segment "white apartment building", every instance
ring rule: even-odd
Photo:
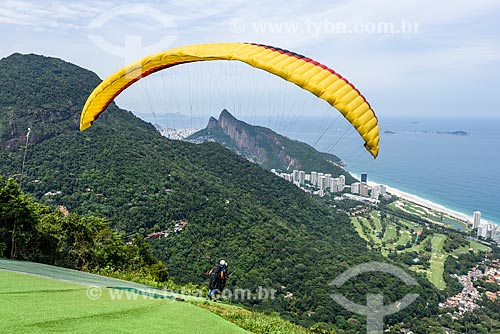
[[[345,177],[344,175],[340,175],[338,179],[339,179],[338,188],[339,191],[342,191],[344,189],[345,185]]]
[[[480,223],[477,229],[477,236],[480,237],[486,238],[491,236],[491,230],[489,230],[488,223]],[[488,235],[489,233],[490,235]]]
[[[300,184],[304,184],[306,179],[306,173],[303,171],[299,171],[299,182]]]
[[[473,214],[473,229],[478,228],[481,222],[481,212],[479,211],[475,211]]]
[[[380,195],[385,195],[387,193],[387,189],[385,185],[379,185],[379,191]]]
[[[340,190],[338,189],[339,179],[337,178],[331,178],[330,181],[330,187],[329,187],[331,192],[337,192]]]
[[[360,193],[360,189],[361,183],[357,182],[351,184],[351,193],[354,194],[358,194]]]
[[[361,183],[360,190],[360,195],[363,196],[368,196],[369,194],[369,186],[365,183]]]
[[[313,186],[317,185],[318,175],[318,173],[314,171],[312,171],[311,174],[310,181]]]

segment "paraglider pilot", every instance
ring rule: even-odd
[[[217,294],[222,294],[226,283],[227,277],[227,268],[228,264],[223,260],[221,260],[218,265],[213,266],[208,275],[210,279],[208,288],[209,290],[206,298],[210,300],[217,301]]]

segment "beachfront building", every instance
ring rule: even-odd
[[[339,179],[337,178],[331,178],[330,181],[330,191],[333,192],[338,192],[340,191],[338,186],[339,184]]]
[[[474,229],[478,228],[481,222],[481,212],[479,211],[475,211],[473,214],[473,229]]]
[[[361,184],[359,182],[355,182],[351,184],[351,193],[354,194],[359,194],[360,192],[360,188]]]
[[[491,237],[491,233],[489,236],[488,233],[490,229],[488,227],[489,224],[487,223],[480,223],[478,227],[477,228],[477,236],[479,237],[486,238]]]
[[[500,244],[500,227],[495,227],[497,228],[494,228],[492,232],[491,239],[492,239],[498,244]]]
[[[484,221],[484,220],[479,222],[479,224],[476,229],[476,233],[477,237],[480,237],[486,239],[491,239],[498,244],[500,244],[500,226],[494,223],[488,221]]]
[[[387,189],[385,185],[379,185],[380,196],[381,195],[385,195],[387,193]]]
[[[307,193],[318,195],[322,197],[330,193],[336,193],[343,192],[345,188],[349,189],[352,195],[351,197],[342,197],[344,198],[348,198],[374,205],[378,204],[380,195],[386,197],[386,187],[382,185],[371,186],[364,182],[355,182],[346,186],[345,181],[345,176],[340,174],[338,178],[331,177],[332,175],[314,171],[308,174],[300,170],[294,170],[290,173],[284,173],[273,169],[271,172],[294,184]],[[367,176],[362,178],[367,181]]]
[[[371,198],[376,199],[374,200],[378,200],[380,195],[380,186],[374,186],[372,189],[371,194]]]
[[[338,190],[339,192],[344,190],[345,186],[345,177],[344,175],[340,175],[338,179]]]
[[[369,194],[369,186],[365,183],[361,183],[360,188],[360,192],[361,196],[363,196],[367,197]]]
[[[361,174],[361,183],[367,183],[367,179],[368,177],[366,172],[362,173]]]
[[[477,229],[477,236],[480,237],[485,238],[489,238],[495,240],[497,243],[500,236],[500,227],[492,222],[482,221],[479,225]]]
[[[301,170],[293,170],[292,173],[288,173],[280,172],[275,169],[271,169],[271,172],[296,185],[305,191],[314,193],[314,188],[317,190],[323,190],[323,193],[330,192],[342,192],[345,187],[345,176],[340,174],[338,178],[334,178],[331,174],[318,172],[313,171],[309,174]]]

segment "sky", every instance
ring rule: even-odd
[[[245,41],[273,45],[305,55],[327,65],[350,80],[369,101],[379,117],[393,116],[472,117],[500,117],[500,112],[497,101],[500,83],[500,0],[483,0],[425,1],[421,0],[275,1],[210,1],[179,0],[169,1],[87,1],[1,0],[0,5],[0,58],[6,57],[15,52],[40,54],[60,58],[93,71],[103,78],[129,63],[148,54],[179,46],[200,43]],[[126,107],[133,108],[133,98],[124,101]]]

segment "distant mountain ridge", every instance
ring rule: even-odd
[[[315,171],[329,173],[336,177],[345,174],[347,183],[353,182],[354,178],[338,165],[342,160],[334,154],[319,152],[311,146],[305,143],[290,139],[264,127],[251,125],[235,118],[228,110],[223,109],[218,119],[211,117],[206,128],[199,131],[185,139],[193,143],[216,142],[251,161],[257,163],[267,170],[274,169],[290,172],[295,169],[302,170],[308,172]]]

